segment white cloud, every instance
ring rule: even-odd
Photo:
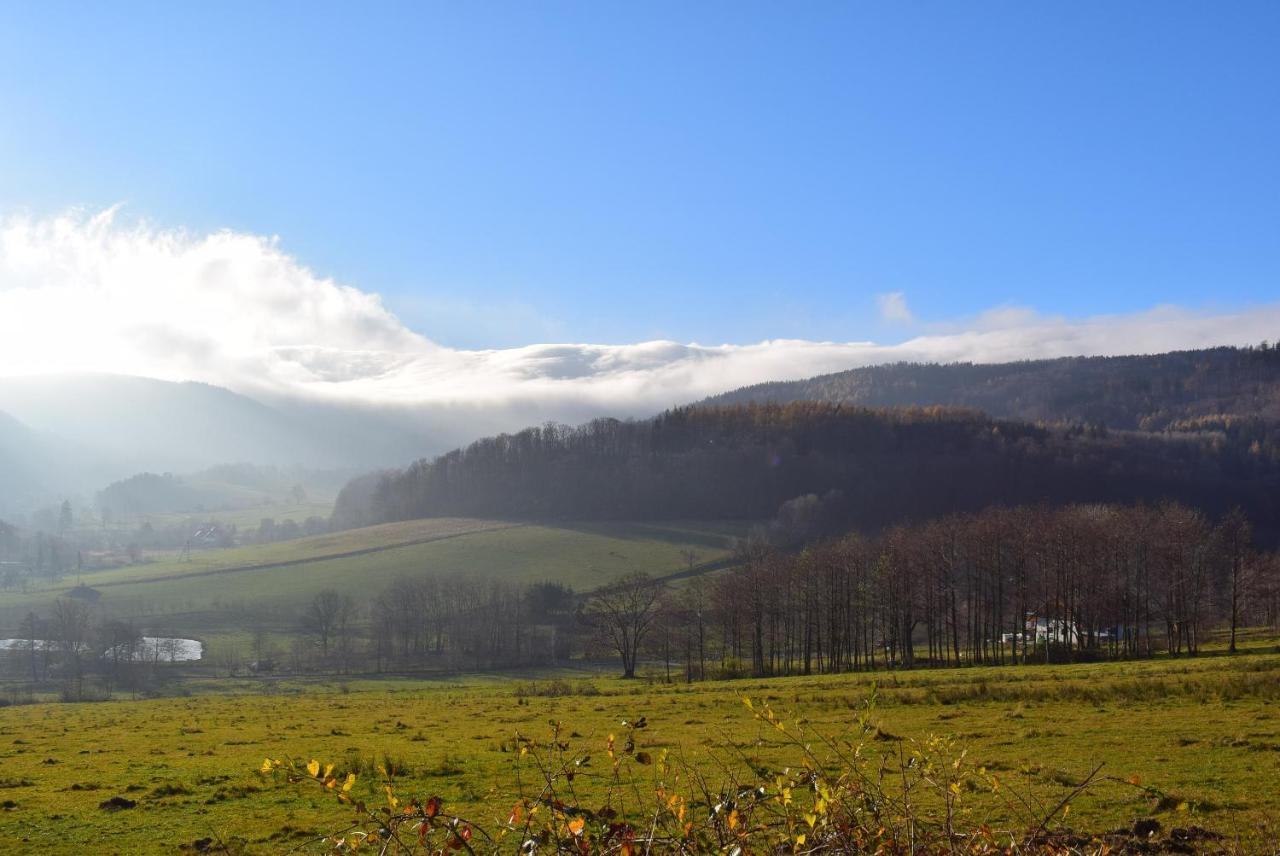
[[[893,324],[910,324],[914,322],[915,318],[907,304],[904,292],[899,291],[879,294],[877,298],[881,319],[886,322]]]
[[[562,337],[562,326],[553,319],[544,315],[535,307],[522,301],[502,300],[483,300],[461,295],[448,296],[434,295],[400,295],[390,300],[391,308],[400,319],[413,328],[427,331],[431,335],[462,348],[477,342],[492,346],[534,339],[554,341]]]
[[[283,252],[274,240],[230,232],[201,235],[123,222],[115,210],[94,215],[75,213],[44,219],[17,217],[0,223],[0,373],[12,375],[91,370],[211,382],[250,394],[456,408],[459,413],[506,412],[514,425],[528,418],[581,418],[595,413],[642,414],[725,390],[767,380],[793,379],[886,361],[995,361],[1052,356],[1133,353],[1259,341],[1280,331],[1280,304],[1258,305],[1245,311],[1209,313],[1168,306],[1132,314],[1077,319],[1043,316],[1029,309],[1008,306],[894,345],[777,340],[744,345],[705,345],[660,341],[624,345],[552,344],[490,350],[448,349],[412,331],[384,307],[379,297],[320,277]],[[902,294],[882,295],[882,313],[899,321],[911,317]]]

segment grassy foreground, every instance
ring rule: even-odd
[[[714,756],[768,769],[795,762],[794,752],[743,707],[743,695],[768,704],[798,727],[834,735],[850,726],[878,680],[874,752],[894,756],[932,735],[949,735],[969,761],[1001,779],[1004,789],[1047,811],[1099,764],[1106,779],[1074,801],[1068,822],[1096,832],[1154,817],[1166,827],[1198,825],[1241,837],[1249,852],[1270,852],[1267,823],[1280,812],[1280,652],[1270,640],[1243,655],[1135,663],[919,672],[673,685],[590,676],[560,676],[561,684],[478,677],[464,683],[370,682],[222,686],[218,693],[179,699],[71,705],[31,705],[0,710],[0,841],[35,852],[169,853],[202,839],[242,840],[249,852],[282,852],[347,823],[351,813],[317,788],[273,783],[255,772],[265,757],[327,760],[359,777],[353,795],[373,802],[383,799],[377,765],[399,770],[398,791],[413,797],[441,796],[450,809],[483,824],[504,820],[516,796],[514,735],[546,737],[551,720],[561,720],[573,746],[602,757],[609,734],[622,734],[621,720],[648,717],[636,747],[656,755],[663,749],[716,777]],[[976,788],[963,797],[973,819],[1000,827],[1020,822],[1004,797]],[[586,773],[575,783],[584,804],[600,798],[602,783]],[[98,806],[117,795],[136,802],[136,807],[112,812]]]

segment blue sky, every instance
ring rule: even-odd
[[[532,3],[376,4],[252,3],[58,4],[8,3],[0,13],[0,211],[46,216],[80,205],[94,211],[123,201],[125,214],[167,227],[279,236],[281,249],[318,273],[378,294],[409,327],[448,347],[483,348],[558,342],[630,343],[659,338],[716,345],[784,338],[893,341],[1003,305],[1071,318],[1141,311],[1160,304],[1225,311],[1275,302],[1280,295],[1280,11],[1278,3]],[[911,316],[885,317],[878,297],[900,291]]]

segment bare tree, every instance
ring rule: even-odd
[[[331,644],[348,621],[354,610],[354,604],[349,596],[342,595],[333,589],[325,589],[315,595],[308,607],[303,620],[304,629],[314,637],[321,650],[321,656],[327,659]]]
[[[699,680],[704,680],[706,676],[706,635],[705,628],[710,609],[711,590],[706,577],[694,577],[681,591],[681,603],[686,620],[685,648],[686,670],[686,681],[691,682],[695,676],[694,661],[696,656],[697,666],[696,675]]]
[[[58,598],[54,605],[53,630],[59,650],[65,660],[69,678],[73,685],[76,699],[82,696],[83,657],[89,647],[91,622],[91,608],[84,602],[74,598]]]
[[[348,596],[344,596],[334,624],[334,638],[341,671],[345,673],[349,670],[351,661],[355,651],[355,644],[357,636],[357,621],[359,617],[358,610],[353,600]]]
[[[261,623],[254,623],[251,639],[251,650],[253,661],[251,667],[253,671],[269,671],[272,663],[276,659],[276,654],[270,638],[266,630]]]
[[[232,644],[226,644],[219,647],[214,658],[220,667],[224,669],[229,677],[234,676],[240,667],[241,660],[240,649],[236,646]]]
[[[661,586],[645,572],[635,572],[625,576],[596,594],[592,599],[590,611],[598,626],[622,660],[623,678],[634,678],[638,651],[654,624],[657,615]]]
[[[38,666],[40,660],[37,656],[37,651],[48,647],[45,639],[48,629],[45,622],[35,612],[28,612],[22,621],[19,630],[22,639],[29,653],[32,682],[38,682],[40,677]]]
[[[99,642],[110,665],[110,677],[113,682],[118,682],[122,674],[122,662],[126,668],[137,660],[142,641],[142,635],[130,622],[121,620],[112,620],[104,623],[98,630]]]
[[[1237,653],[1237,636],[1240,619],[1247,553],[1251,533],[1249,521],[1240,509],[1236,508],[1225,517],[1218,528],[1229,582],[1230,641],[1228,650],[1232,653]]]

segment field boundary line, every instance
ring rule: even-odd
[[[154,582],[162,582],[216,575],[290,567],[319,562],[358,557],[375,553],[452,539],[471,535],[524,527],[530,524],[505,522],[461,532],[453,532],[345,551],[302,558],[164,574],[148,577],[104,581],[93,585],[94,589],[125,585],[142,585]]]

